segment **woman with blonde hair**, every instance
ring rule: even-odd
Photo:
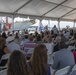
[[[5,54],[9,53],[9,51],[6,45],[6,40],[4,38],[0,37],[0,59],[1,61],[1,57]],[[4,60],[0,62],[0,66],[4,66],[7,62],[7,60]]]
[[[34,50],[34,52],[29,62],[29,65],[31,69],[31,74],[36,75],[50,75],[50,69],[48,65],[47,64],[47,50],[45,45],[41,44],[40,44],[36,46]]]
[[[21,52],[16,50],[11,53],[13,54],[11,54],[8,62],[7,75],[28,75],[28,70],[26,62],[26,60],[25,55]]]

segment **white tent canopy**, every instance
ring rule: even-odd
[[[25,17],[29,16],[31,18],[37,18],[42,19],[43,18],[48,19],[63,20],[67,20],[72,21],[76,20],[76,0],[0,0],[0,15],[8,15],[23,16]]]

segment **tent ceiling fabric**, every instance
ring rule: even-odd
[[[29,0],[0,0],[0,12],[8,12],[12,13],[21,6],[26,2]]]
[[[32,18],[37,18],[35,17],[40,18],[45,18],[46,19],[47,18],[54,19],[58,20],[56,19],[64,20],[62,19],[67,20],[75,20],[76,19],[75,15],[76,17],[76,0],[0,0],[0,15],[3,15],[1,14],[6,15],[18,15],[22,16],[20,15],[24,16],[28,16]]]
[[[72,11],[72,12],[68,14],[64,17],[62,18],[70,19],[68,18],[72,19],[76,19],[76,10]]]
[[[68,1],[63,4],[63,5],[68,6],[74,8],[76,8],[76,0],[68,0]]]
[[[46,1],[55,3],[59,4],[65,0],[44,0]]]
[[[71,8],[67,8],[62,6],[59,6],[59,7],[53,10],[47,14],[45,15],[47,16],[58,17],[58,18],[62,16],[68,12],[68,11],[73,10]]]
[[[35,1],[37,0],[30,2],[30,3],[21,9],[18,13],[24,14],[24,13],[33,15],[42,16],[45,12],[46,10],[46,12],[51,9],[55,7],[57,5],[46,2],[42,1]],[[25,12],[25,10],[26,10],[26,11]]]

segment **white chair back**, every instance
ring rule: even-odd
[[[76,70],[76,65],[74,65],[74,68],[73,66],[72,71]]]
[[[70,75],[76,75],[76,65],[73,66],[75,67],[73,67],[71,72]]]
[[[55,75],[62,75],[67,74],[70,69],[70,66],[68,66],[64,68],[57,71],[56,71]]]
[[[34,48],[33,48],[29,50],[28,50],[27,54],[33,54],[34,50]]]
[[[5,54],[1,57],[1,61],[9,58],[10,54],[8,53],[9,54]]]
[[[4,54],[1,58],[0,64],[1,62],[1,61],[9,58],[10,54]],[[7,68],[7,64],[8,64],[7,62],[5,66],[0,66],[0,69]]]
[[[0,71],[0,75],[7,75],[7,69]]]

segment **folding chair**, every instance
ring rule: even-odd
[[[73,67],[71,72],[70,75],[76,75],[76,65],[73,66],[75,67]]]
[[[0,75],[7,75],[7,69],[0,71]]]
[[[67,67],[61,69],[55,72],[55,75],[65,75],[66,74],[67,75],[68,71],[69,73],[70,67],[71,66],[67,66]]]
[[[28,54],[32,54],[34,52],[34,48],[32,48],[28,50],[27,53]]]
[[[0,64],[2,60],[5,60],[9,58],[10,54],[5,54],[1,57]],[[0,66],[0,70],[1,69],[7,68],[7,62],[5,66]]]
[[[25,43],[23,47],[25,52],[26,52],[27,55],[27,53],[30,49],[34,49],[35,48],[37,44],[35,43]]]
[[[32,48],[28,50],[26,54],[26,57],[28,61],[31,57],[34,51],[34,48]]]

